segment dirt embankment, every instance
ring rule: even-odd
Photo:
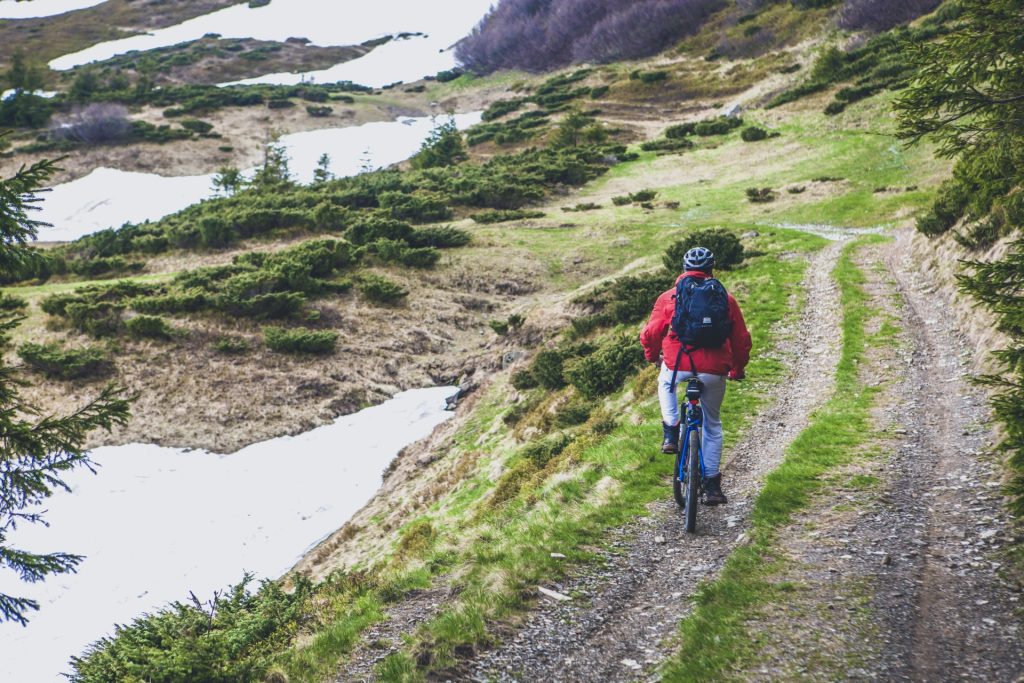
[[[997,329],[996,319],[992,313],[979,305],[969,296],[960,292],[957,286],[957,276],[968,272],[962,261],[990,262],[1003,258],[1018,235],[1004,238],[987,250],[974,252],[957,243],[950,235],[934,238],[930,238],[909,227],[897,232],[897,250],[906,260],[904,268],[912,264],[917,275],[918,284],[929,294],[934,294],[948,302],[944,309],[945,313],[952,316],[956,328],[970,339],[972,351],[971,369],[977,373],[991,373],[999,370],[991,352],[1008,346],[1009,338]]]

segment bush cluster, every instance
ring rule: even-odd
[[[481,224],[490,224],[513,221],[530,219],[543,218],[545,215],[543,211],[519,209],[511,209],[509,210],[492,210],[479,212],[471,216],[472,220]]]
[[[66,349],[55,343],[48,344],[26,343],[19,346],[17,353],[23,362],[32,369],[54,379],[69,380],[98,376],[109,372],[111,364],[105,351],[96,347]]]
[[[777,197],[777,195],[772,188],[768,187],[760,188],[752,187],[745,190],[748,201],[755,203],[769,203],[774,201]]]
[[[595,352],[584,357],[575,358],[565,365],[564,372],[565,379],[585,398],[594,398],[611,393],[620,388],[624,380],[644,364],[643,351],[633,335],[627,334],[614,337],[603,343]]]
[[[285,328],[274,326],[266,326],[263,331],[265,343],[270,350],[279,353],[291,353],[323,355],[333,353],[339,336],[337,332],[330,330],[316,330],[305,328]]]
[[[129,334],[136,337],[158,339],[170,339],[173,335],[174,331],[164,318],[157,316],[143,314],[125,320],[125,327]]]
[[[631,204],[645,204],[653,201],[658,195],[657,191],[649,189],[645,189],[628,195],[618,196],[613,197],[612,201],[615,206],[623,206]]]
[[[672,273],[679,273],[683,268],[683,260],[686,252],[695,247],[701,246],[710,249],[715,255],[716,269],[729,270],[741,264],[746,257],[745,248],[735,233],[724,229],[713,229],[692,232],[684,238],[674,243],[667,249],[663,259],[664,267]]]
[[[197,269],[181,273],[168,283],[155,284],[126,281],[83,287],[71,293],[53,295],[43,300],[42,307],[45,313],[67,319],[76,329],[94,336],[114,335],[126,330],[134,334],[161,336],[168,331],[151,317],[162,314],[181,314],[209,311],[257,319],[289,318],[298,314],[310,298],[333,292],[346,291],[351,284],[334,279],[336,275],[354,263],[354,249],[351,244],[335,240],[314,240],[271,254],[253,252],[237,256],[231,264]],[[125,319],[126,310],[144,314]]]
[[[838,83],[851,83],[849,87],[842,88],[833,101],[826,106],[826,114],[833,115],[842,112],[848,105],[882,91],[902,89],[915,76],[916,68],[905,52],[905,46],[910,43],[926,43],[948,33],[957,15],[956,11],[940,12],[912,28],[902,27],[874,36],[861,46],[846,52],[835,46],[822,50],[811,69],[807,80],[773,99],[767,106],[776,107],[825,90]],[[913,5],[921,7],[930,4],[934,7],[936,2],[912,0],[900,0],[896,2],[883,2],[879,0],[847,0],[846,5],[859,14],[870,7],[873,15],[881,25],[905,12]],[[863,26],[868,27],[875,19]]]
[[[119,627],[114,637],[105,637],[90,646],[82,656],[72,658],[73,675],[70,680],[80,683],[91,681],[135,680],[168,683],[184,679],[201,681],[262,681],[274,655],[293,639],[299,623],[305,619],[314,590],[308,580],[298,576],[294,591],[286,591],[276,582],[266,581],[255,591],[247,590],[251,579],[247,576],[241,583],[223,592],[218,592],[209,604],[173,602],[167,609],[137,618],[130,624]]]
[[[69,262],[78,260],[77,272],[93,274],[127,272],[131,262],[109,261],[88,265],[88,260],[121,258],[133,254],[156,254],[172,249],[218,249],[264,234],[288,232],[328,232],[343,235],[355,244],[366,244],[378,238],[397,239],[413,247],[447,247],[464,245],[469,237],[451,228],[415,230],[408,224],[449,220],[455,207],[509,210],[537,201],[561,186],[579,186],[605,173],[611,164],[628,156],[624,147],[612,145],[586,145],[559,149],[531,149],[515,154],[495,156],[482,165],[466,164],[407,172],[385,170],[303,186],[284,181],[268,185],[252,185],[226,196],[196,204],[156,222],[99,231],[56,250],[48,250],[41,260],[26,261],[5,282],[44,278],[67,271]]]
[[[360,277],[357,287],[360,293],[373,303],[389,306],[396,306],[403,302],[409,293],[406,289],[394,282],[382,276],[373,274],[367,274]]]

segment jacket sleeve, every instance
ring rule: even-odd
[[[648,362],[656,362],[662,349],[663,340],[668,331],[670,319],[666,318],[664,300],[667,294],[671,296],[671,292],[667,292],[656,299],[649,321],[640,334],[640,341],[643,347],[645,357]]]
[[[733,356],[733,370],[742,373],[748,363],[752,344],[751,336],[746,326],[741,309],[735,299],[730,295],[729,300],[730,318],[734,324],[730,336],[730,344]]]

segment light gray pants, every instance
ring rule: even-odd
[[[726,391],[726,376],[701,373],[697,376],[704,384],[701,400],[703,412],[702,448],[706,476],[718,475],[721,458],[723,439],[723,432],[720,412]],[[670,392],[673,371],[663,363],[658,382],[662,419],[666,425],[674,426],[680,423],[681,419],[679,392],[683,394],[682,400],[685,401],[685,384],[694,374],[690,371],[679,370],[676,377],[676,392]]]

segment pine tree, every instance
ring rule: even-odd
[[[434,127],[418,153],[412,158],[411,163],[414,168],[422,169],[452,166],[468,158],[464,141],[461,133],[458,129],[454,120],[450,117],[446,122],[439,124],[435,123]]]
[[[51,575],[72,572],[83,558],[62,552],[37,554],[17,549],[8,544],[7,537],[20,524],[46,523],[39,505],[56,490],[68,488],[61,477],[75,468],[91,468],[90,457],[83,447],[87,436],[97,429],[109,429],[127,421],[129,402],[122,390],[107,386],[94,401],[69,415],[41,417],[38,409],[21,398],[18,388],[24,383],[16,376],[16,369],[0,362],[0,567],[12,570],[25,582],[39,582]],[[30,217],[39,199],[36,193],[57,169],[52,161],[41,161],[0,182],[0,274],[7,274],[38,256],[26,246],[46,224]],[[27,612],[40,608],[35,600],[0,593],[0,620],[27,623]],[[19,324],[21,318],[11,317],[0,321],[0,334],[5,335]]]
[[[895,104],[902,137],[914,143],[926,138],[938,141],[940,155],[957,159],[952,179],[944,184],[931,212],[918,221],[918,229],[930,236],[947,232],[966,218],[967,233],[954,235],[963,243],[980,246],[1024,227],[1024,2],[1020,0],[961,0],[955,8],[961,13],[951,32],[938,40],[911,46],[908,51],[919,73]],[[1005,372],[983,379],[998,389],[992,405],[1006,432],[1002,446],[1009,454],[1008,463],[1013,473],[1008,489],[1017,513],[1024,515],[1024,311],[1024,240],[1017,240],[1003,259],[989,263],[970,263],[960,278],[960,286],[995,315],[1000,328],[1011,340],[1010,348],[995,352]]]
[[[320,184],[329,181],[334,177],[330,170],[331,160],[329,154],[325,153],[319,157],[314,173],[314,183]]]
[[[238,168],[224,166],[214,176],[212,180],[212,189],[218,193],[222,193],[226,196],[230,196],[241,190],[245,183],[244,177]]]
[[[31,93],[41,88],[43,84],[42,74],[37,66],[26,61],[22,53],[18,51],[13,54],[10,68],[6,76],[9,86],[19,95],[24,92]]]

